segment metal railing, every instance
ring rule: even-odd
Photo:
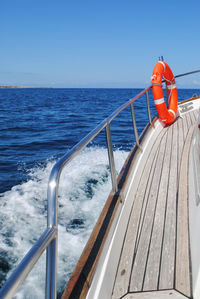
[[[117,192],[118,190],[117,180],[111,135],[110,124],[114,118],[120,114],[125,109],[131,105],[132,118],[136,144],[139,148],[139,140],[135,117],[134,106],[134,102],[143,95],[146,93],[147,109],[150,125],[151,123],[151,116],[148,92],[153,86],[150,86],[136,96],[114,111],[109,117],[104,119],[103,121],[78,143],[54,165],[49,178],[47,196],[48,205],[47,226],[46,230],[35,244],[26,255],[6,282],[0,291],[0,298],[12,298],[28,275],[41,256],[44,251],[47,250],[46,263],[46,298],[56,298],[57,272],[57,255],[58,220],[58,191],[60,176],[64,167],[82,150],[105,128],[106,134],[109,163],[111,174],[113,192]]]
[[[112,188],[114,193],[118,191],[116,172],[113,151],[110,124],[114,118],[120,114],[125,109],[130,106],[131,108],[132,119],[136,144],[139,148],[140,146],[134,110],[134,102],[143,95],[146,94],[146,98],[149,123],[152,123],[150,108],[148,91],[152,88],[152,84],[149,87],[117,109],[107,118],[103,120],[100,124],[78,143],[65,155],[55,164],[51,172],[48,185],[47,197],[48,203],[47,227],[46,229],[39,239],[26,255],[8,279],[0,291],[0,298],[3,299],[12,298],[26,278],[45,250],[47,251],[46,264],[46,298],[51,299],[56,298],[57,272],[57,248],[58,226],[58,191],[60,176],[64,167],[83,149],[105,128],[106,134],[110,171],[111,169]],[[198,72],[198,71],[183,74],[175,76],[174,78]]]

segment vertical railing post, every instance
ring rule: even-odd
[[[56,299],[56,295],[57,291],[56,289],[57,281],[56,275],[57,269],[57,238],[53,239],[47,248],[46,253],[46,297],[44,298],[49,299]]]
[[[137,128],[136,124],[135,115],[133,103],[131,103],[131,107],[132,119],[134,131],[135,138],[136,144],[139,148],[140,146],[139,141]]]
[[[106,128],[106,133],[107,145],[109,161],[110,169],[111,172],[112,186],[113,191],[115,194],[118,190],[116,174],[116,170],[114,160],[113,149],[111,136],[110,125],[111,124],[107,123]]]
[[[146,92],[146,97],[147,107],[148,113],[149,123],[152,124],[151,113],[150,108],[149,95],[147,90]]]
[[[48,227],[55,227],[57,231],[56,237],[51,242],[47,248],[46,253],[46,299],[55,299],[57,294],[57,264],[58,242],[58,191],[60,172],[62,171],[58,171],[59,167],[55,164],[51,172],[49,180],[47,195],[48,203],[47,226]]]

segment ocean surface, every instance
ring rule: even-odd
[[[52,168],[56,161],[70,149],[115,109],[139,93],[142,89],[0,89],[0,206],[0,287],[22,258],[46,228],[47,209],[47,201],[46,197],[48,180]],[[58,298],[62,292],[89,236],[108,195],[111,188],[111,182],[105,136],[105,130],[91,142],[88,147],[79,154],[64,170],[60,180],[58,217],[59,225],[59,237],[58,250],[59,254],[58,267]],[[130,106],[111,123],[112,139],[117,172],[119,172],[134,142],[134,137]],[[44,298],[45,278],[45,253],[14,298]],[[139,134],[141,132],[148,120],[145,95],[134,103],[136,118]],[[178,89],[179,101],[187,98],[200,91],[198,90]],[[156,114],[151,92],[150,95],[151,108],[152,116]]]

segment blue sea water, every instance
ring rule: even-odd
[[[101,121],[121,105],[141,91],[141,89],[0,89],[0,206],[0,287],[25,254],[39,237],[46,227],[46,195],[48,180],[51,169],[55,162],[95,127]],[[89,236],[111,188],[111,184],[106,145],[104,130],[78,157],[74,159],[61,176],[59,199],[59,252],[58,275],[58,292],[61,293]],[[134,136],[131,117],[130,106],[118,116],[111,124],[112,138],[117,171],[119,172],[128,153],[134,142]],[[44,256],[25,284],[17,294],[15,298],[44,298],[44,278],[45,258]],[[135,111],[138,130],[140,134],[148,119],[145,96],[135,102]],[[198,90],[178,89],[179,101],[187,98],[200,91]],[[152,116],[156,114],[151,92],[150,99]],[[36,291],[34,285],[39,285]],[[29,291],[35,289],[33,293]]]

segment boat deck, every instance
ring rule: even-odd
[[[154,144],[141,176],[135,197],[133,201],[132,210],[129,219],[114,286],[113,290],[112,299],[119,298],[134,299],[149,298],[192,298],[191,279],[191,274],[188,223],[188,199],[187,195],[188,183],[188,162],[189,152],[194,126],[197,116],[197,110],[184,114],[183,118],[179,117],[175,123],[162,131]]]

